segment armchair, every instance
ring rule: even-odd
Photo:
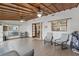
[[[69,35],[66,33],[62,33],[62,34],[60,38],[55,40],[54,42],[55,46],[60,45],[62,49],[67,48],[67,43],[69,40]]]
[[[51,43],[52,46],[53,44],[52,40],[53,42],[53,34],[49,32],[48,32],[45,38],[44,39],[44,44],[49,43]]]

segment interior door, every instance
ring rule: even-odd
[[[4,26],[0,25],[0,42],[4,41],[3,40],[3,27]]]

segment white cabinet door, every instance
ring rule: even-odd
[[[3,26],[0,25],[0,42],[4,41],[3,40]]]

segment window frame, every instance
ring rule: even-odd
[[[61,24],[62,20],[55,20],[51,21],[51,27],[51,31],[67,31],[67,21],[68,23],[67,19],[63,19],[63,24]],[[64,29],[63,30],[59,28],[62,28],[64,25]],[[53,22],[57,22],[57,23],[53,25],[52,23],[55,23]],[[59,24],[60,24],[60,25],[59,26]],[[54,28],[54,29],[53,30],[53,28]]]

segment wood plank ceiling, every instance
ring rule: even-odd
[[[78,3],[0,3],[0,20],[20,20],[22,18],[26,20],[26,21],[32,19],[37,18],[37,13],[39,10],[39,9],[43,11],[43,16],[47,15],[58,12],[63,11],[67,9],[70,9],[78,6]]]

